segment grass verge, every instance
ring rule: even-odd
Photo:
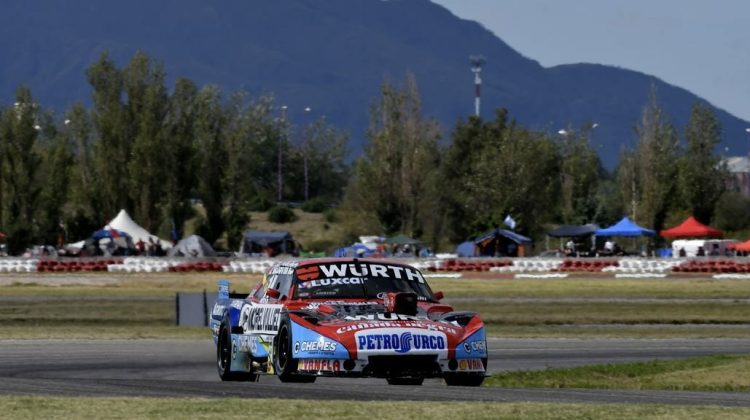
[[[652,390],[730,391],[750,391],[750,356],[717,355],[688,359],[644,362],[623,364],[594,365],[571,368],[558,368],[535,371],[520,371],[497,373],[485,381],[486,386],[521,388],[578,388]]]
[[[595,337],[648,338],[750,338],[750,281],[685,280],[582,280],[522,281],[467,279],[433,279],[433,290],[444,290],[449,297],[472,297],[455,303],[455,309],[478,311],[485,321],[490,335],[506,337]],[[259,275],[208,273],[172,273],[122,274],[108,273],[73,276],[68,279],[73,284],[57,285],[18,283],[0,286],[0,336],[10,338],[200,338],[200,329],[175,328],[175,291],[197,292],[205,290],[215,291],[217,278],[228,278],[236,291],[249,291],[260,279]],[[472,298],[545,297],[545,301],[490,301]],[[666,300],[627,301],[629,298],[660,297]],[[611,302],[587,301],[586,297],[619,299]],[[27,280],[52,278],[56,276],[32,275]],[[86,284],[105,280],[109,283]]]
[[[361,418],[376,419],[422,419],[426,418],[475,419],[512,419],[523,418],[546,419],[610,418],[711,419],[744,419],[750,417],[750,408],[732,408],[713,406],[677,406],[655,405],[518,403],[436,402],[380,402],[256,399],[98,398],[24,397],[0,397],[0,410],[6,418],[16,419],[99,418],[125,419],[136,418],[182,419],[187,418],[217,419],[238,418],[264,418],[285,419],[318,418],[355,419]]]
[[[703,299],[718,298],[750,298],[750,280],[717,280],[709,278],[679,279],[559,279],[529,280],[493,279],[472,279],[468,273],[463,279],[443,279],[439,278],[429,279],[429,283],[433,291],[442,290],[447,298],[480,296],[484,298],[510,298],[515,297],[538,298],[679,298],[684,299],[699,298]]]

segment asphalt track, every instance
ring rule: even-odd
[[[315,384],[282,384],[273,376],[260,377],[259,383],[221,383],[215,371],[214,350],[211,341],[159,340],[136,340],[128,341],[106,340],[87,341],[75,340],[0,340],[0,395],[125,396],[281,398],[368,400],[513,401],[663,404],[750,406],[750,393],[651,391],[623,391],[568,389],[520,389],[447,387],[439,380],[426,380],[424,386],[390,386],[380,379],[347,379],[319,378]],[[697,356],[726,353],[750,353],[750,340],[719,339],[713,340],[614,340],[534,339],[489,339],[490,371],[563,367],[612,362],[616,363]]]

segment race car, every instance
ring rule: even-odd
[[[440,303],[442,292],[433,293],[421,272],[412,266],[384,260],[350,258],[328,259],[279,262],[270,268],[250,294],[230,294],[230,282],[219,280],[219,292],[210,320],[216,351],[218,374],[223,381],[257,381],[260,374],[274,374],[283,382],[314,382],[317,376],[385,378],[391,385],[422,385],[424,378],[443,378],[447,385],[480,386],[485,377],[488,359],[484,324],[476,312],[454,311],[451,306]]]

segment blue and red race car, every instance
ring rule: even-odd
[[[411,266],[388,261],[349,258],[345,259],[318,259],[278,263],[270,268],[250,294],[233,294],[227,281],[219,281],[219,296],[213,308],[210,324],[216,345],[218,373],[222,380],[255,381],[260,374],[275,374],[283,382],[312,382],[319,376],[366,377],[386,378],[388,383],[396,385],[421,385],[425,378],[443,378],[447,385],[480,386],[485,377],[488,357],[484,324],[476,312],[455,312],[451,306],[440,303],[442,292],[433,293],[419,270]]]

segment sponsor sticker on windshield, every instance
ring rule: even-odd
[[[328,264],[314,265],[301,267],[296,269],[297,278],[303,281],[313,281],[319,279],[376,277],[403,279],[424,283],[425,281],[422,275],[418,270],[413,268],[393,265],[388,265],[373,263],[339,263],[337,264]]]

